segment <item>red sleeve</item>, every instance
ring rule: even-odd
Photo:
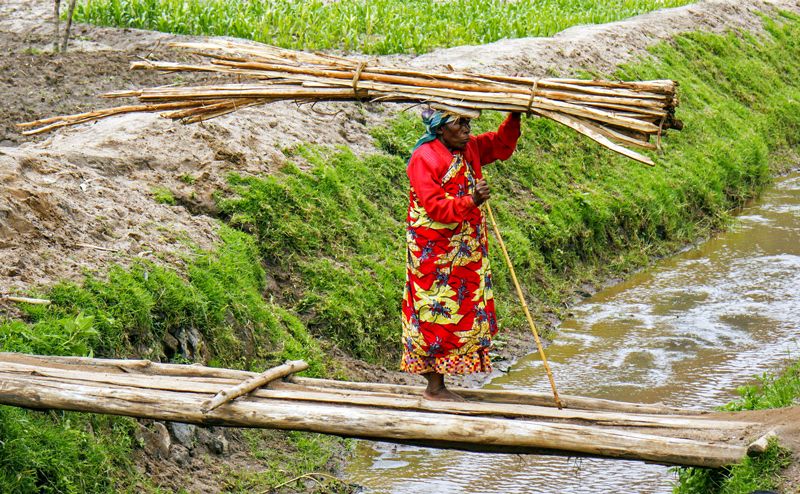
[[[497,160],[506,160],[511,156],[515,149],[520,133],[521,113],[510,113],[503,123],[501,124],[496,132],[489,132],[476,136],[475,140],[479,154],[480,166],[485,165]]]
[[[423,207],[427,214],[432,220],[442,223],[462,222],[475,205],[471,195],[460,197],[447,197],[445,191],[440,182],[442,170],[436,155],[427,149],[421,147],[412,156],[408,165],[407,171],[412,189],[412,193],[415,193],[419,204]]]

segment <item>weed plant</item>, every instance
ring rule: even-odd
[[[230,0],[82,0],[75,12],[75,20],[102,25],[146,29],[181,34],[227,36],[249,39],[283,47],[308,50],[337,49],[375,54],[406,53],[423,53],[438,47],[489,43],[500,39],[551,35],[573,25],[610,22],[657,9],[688,4],[689,0],[627,0],[612,2],[593,0],[450,0],[446,1],[412,0],[399,1],[393,0],[256,0],[243,2]]]
[[[674,494],[748,494],[757,490],[779,490],[781,470],[791,464],[791,452],[781,447],[774,439],[764,454],[754,458],[748,457],[741,463],[728,468],[718,469],[692,468],[678,468],[679,483],[674,490]],[[758,384],[741,387],[738,391],[740,398],[722,407],[725,411],[754,410],[792,406],[800,399],[800,360],[779,374],[766,373],[759,378]]]

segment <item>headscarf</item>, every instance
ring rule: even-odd
[[[425,134],[423,134],[417,142],[412,150],[412,153],[423,144],[433,141],[437,138],[436,130],[448,123],[453,118],[451,114],[429,108],[427,108],[422,113],[422,119],[425,126]]]

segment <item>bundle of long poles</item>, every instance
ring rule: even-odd
[[[205,42],[173,43],[175,47],[203,57],[204,63],[188,64],[149,60],[132,62],[131,69],[171,72],[204,72],[237,77],[235,83],[188,87],[165,86],[107,93],[106,98],[136,97],[139,103],[72,115],[55,117],[19,124],[26,134],[34,134],[130,112],[160,112],[165,117],[189,123],[203,121],[247,107],[278,101],[310,102],[327,101],[366,101],[423,104],[465,115],[477,115],[481,109],[530,113],[554,120],[583,134],[614,151],[644,163],[653,164],[652,159],[628,148],[657,149],[662,133],[669,128],[681,129],[682,123],[674,117],[678,101],[675,80],[661,80],[632,82],[549,78],[541,79],[486,74],[424,71],[383,65],[373,60],[360,60],[324,54],[294,51],[261,44],[214,40]]]

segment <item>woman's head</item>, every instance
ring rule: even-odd
[[[469,140],[471,125],[471,119],[464,117],[451,118],[447,123],[438,127],[436,131],[437,138],[449,149],[454,150],[464,150]]]
[[[462,150],[465,148],[469,138],[471,116],[449,111],[438,110],[431,108],[426,108],[422,113],[422,120],[425,127],[425,133],[420,138],[412,150],[412,153],[423,144],[438,139],[449,148],[452,150]],[[479,116],[480,112],[473,112],[475,117]]]

